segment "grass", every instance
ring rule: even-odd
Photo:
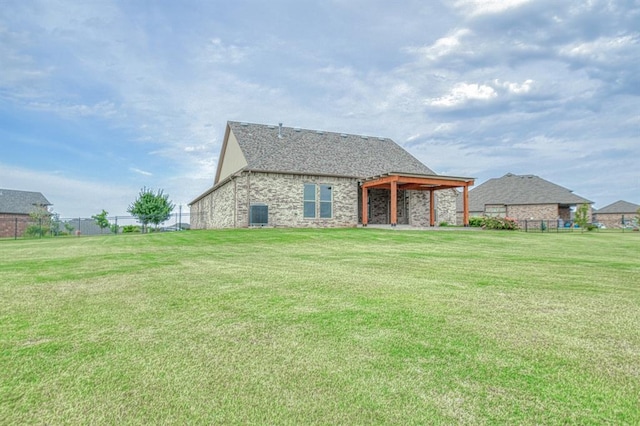
[[[626,424],[640,424],[640,235],[636,233],[533,234],[501,232],[430,232],[363,229],[298,230],[264,229],[4,241],[0,244],[0,424]]]

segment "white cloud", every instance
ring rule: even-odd
[[[497,87],[505,88],[509,93],[517,95],[526,94],[531,92],[534,82],[532,79],[528,79],[521,83],[516,83],[505,81],[501,81],[497,79],[493,81]]]
[[[563,56],[582,59],[590,61],[605,63],[620,55],[627,53],[632,49],[640,47],[640,35],[637,34],[612,37],[600,37],[593,41],[572,43],[562,47],[559,52]]]
[[[104,208],[114,215],[126,215],[126,206],[137,196],[137,188],[133,188],[108,182],[92,181],[84,178],[78,179],[63,176],[57,171],[42,171],[23,168],[0,163],[0,181],[3,187],[13,189],[40,192],[53,204],[53,210],[63,217],[89,217]]]
[[[434,43],[428,46],[407,48],[405,50],[410,53],[416,54],[429,60],[435,60],[444,56],[457,52],[463,48],[462,42],[464,38],[471,36],[472,32],[468,29],[458,29],[448,36],[437,39]]]
[[[140,168],[130,167],[129,170],[138,174],[145,176],[153,176],[153,173],[139,169]]]
[[[219,38],[214,38],[209,40],[200,53],[199,60],[205,63],[234,64],[237,64],[245,60],[249,52],[248,49],[232,44],[226,44]]]
[[[532,0],[459,0],[454,3],[455,7],[464,12],[468,11],[470,15],[495,14],[501,13],[507,11],[507,10],[516,8],[530,2]]]
[[[451,89],[450,93],[444,96],[428,100],[427,103],[432,106],[439,107],[453,107],[461,105],[473,100],[486,101],[494,98],[497,96],[497,92],[491,87],[486,85],[463,83],[458,83]]]

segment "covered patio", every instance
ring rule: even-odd
[[[468,226],[469,222],[469,196],[468,198],[469,187],[474,185],[474,178],[433,175],[421,175],[405,174],[392,172],[383,175],[371,177],[367,179],[361,184],[362,192],[362,225],[367,227],[368,221],[368,193],[370,189],[385,189],[390,191],[390,223],[394,228],[398,223],[398,190],[429,191],[429,222],[430,226],[435,226],[435,213],[434,209],[435,201],[435,190],[452,189],[462,188],[463,198],[463,222],[464,226]]]

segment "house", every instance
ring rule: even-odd
[[[432,226],[438,221],[455,222],[457,188],[463,188],[463,198],[475,180],[471,178],[442,176],[438,175],[390,139],[306,129],[228,121],[213,186],[190,203],[192,229],[249,227],[255,226],[314,227],[353,227],[359,224],[403,224],[415,226]]]
[[[638,218],[638,214],[640,207],[640,205],[625,201],[619,200],[594,212],[594,222],[598,222],[609,228],[622,228],[629,225],[633,225],[634,221],[634,218]]]
[[[469,192],[469,215],[474,216],[485,216],[508,217],[521,221],[527,220],[542,221],[540,220],[555,221],[559,219],[563,222],[571,220],[572,209],[581,204],[588,204],[590,207],[593,202],[575,194],[570,190],[534,175],[517,175],[508,173],[502,177],[490,179]],[[463,208],[462,204],[458,202],[458,214],[462,215]]]
[[[31,219],[30,214],[39,208],[46,208],[52,204],[39,192],[22,191],[18,190],[0,189],[0,238],[23,236]]]

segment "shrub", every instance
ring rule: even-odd
[[[484,217],[474,216],[469,218],[469,226],[474,227],[482,227],[484,223]]]
[[[483,229],[508,230],[515,230],[519,229],[519,227],[516,220],[508,217],[503,218],[497,217],[484,217],[483,224]]]
[[[122,232],[125,233],[134,233],[139,232],[141,231],[140,226],[136,225],[124,225],[126,226],[122,226]]]
[[[445,221],[443,221],[439,223],[440,228],[441,227],[446,227],[450,225]]]

